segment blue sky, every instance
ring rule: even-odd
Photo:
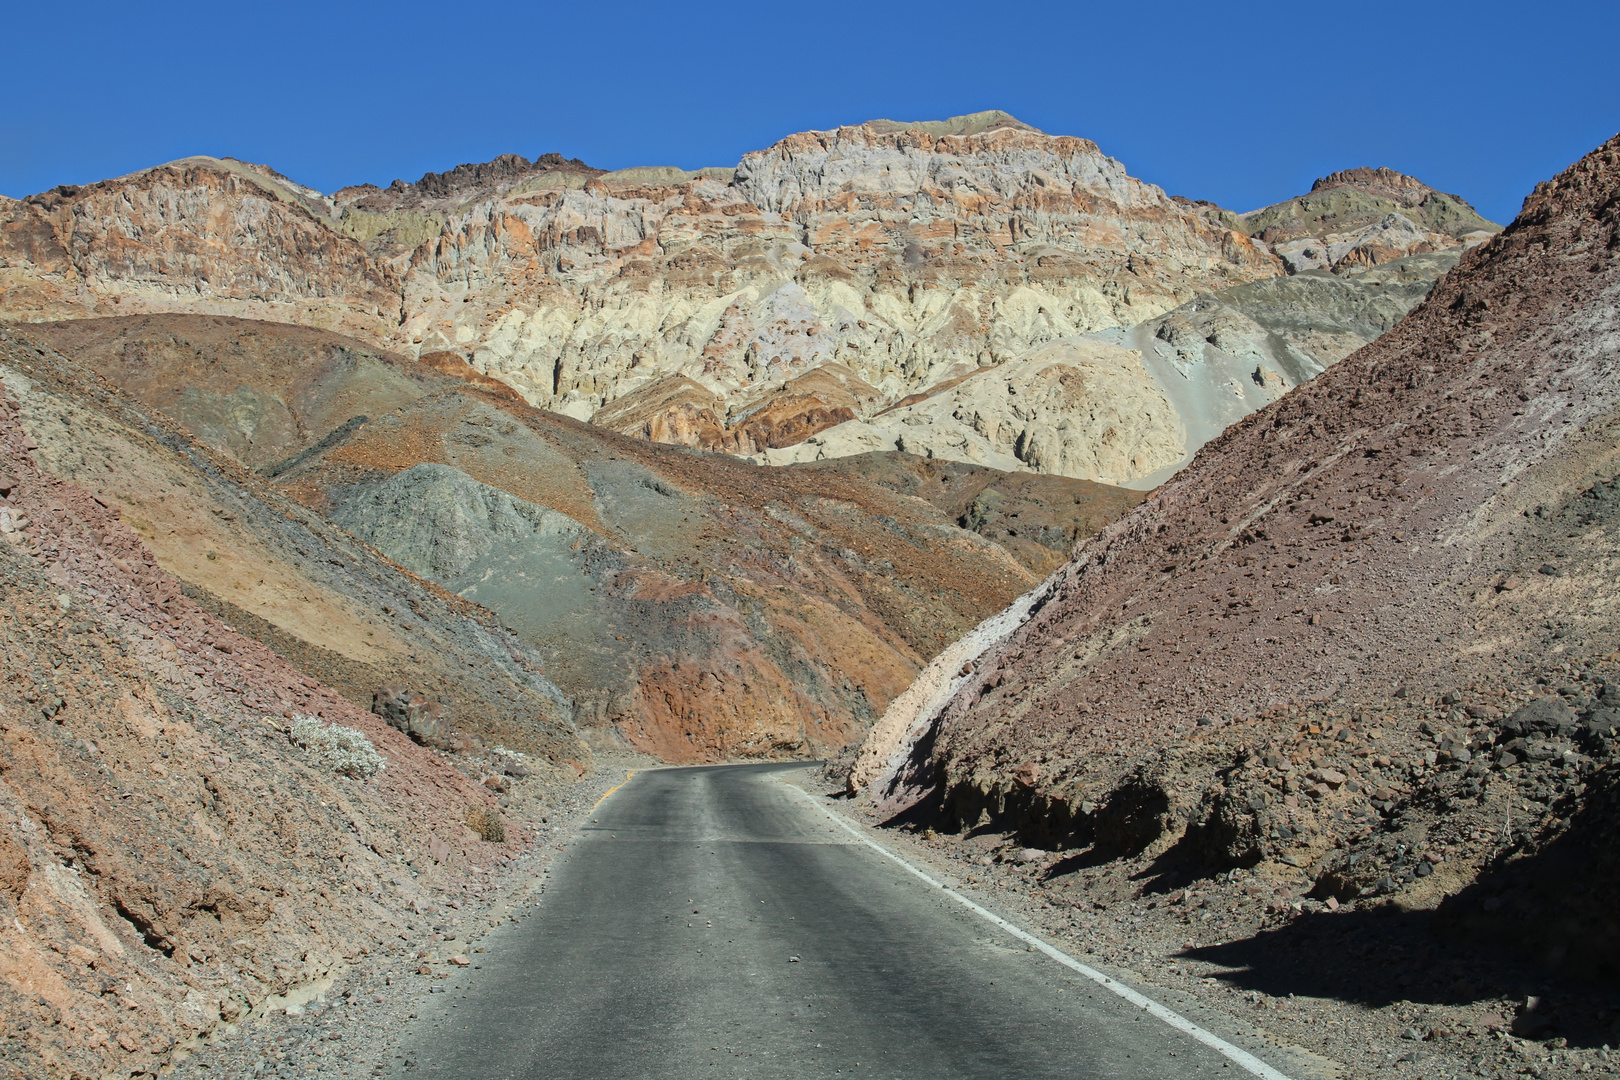
[[[7,6],[6,108],[0,109],[0,193],[17,197],[63,183],[83,183],[199,152],[261,161],[324,191],[364,180],[383,183],[506,153],[560,152],[608,169],[640,164],[727,165],[791,132],[883,117],[914,120],[1000,107],[1049,132],[1090,137],[1137,175],[1177,193],[1244,211],[1302,192],[1318,174],[1354,165],[1389,165],[1464,196],[1497,221],[1510,220],[1528,190],[1620,129],[1620,3],[1072,3],[730,3],[427,3],[357,4],[83,3],[69,7],[16,1]]]

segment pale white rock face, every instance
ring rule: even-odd
[[[1393,212],[1379,221],[1349,234],[1332,234],[1328,249],[1329,264],[1337,265],[1355,250],[1377,246],[1404,255],[1454,246],[1456,242],[1420,227],[1404,215]]]
[[[1329,268],[1331,260],[1328,244],[1319,238],[1308,237],[1276,243],[1272,249],[1284,262],[1290,273],[1299,273],[1304,271]]]
[[[1178,455],[1116,482],[1135,488],[1154,488],[1187,463],[1198,448],[1224,431],[1226,427],[1276,400],[1293,387],[1325,370],[1325,363],[1282,342],[1242,311],[1211,295],[1135,327],[1101,332],[1098,337],[1133,349],[1183,425],[1184,442]]]
[[[781,465],[846,457],[871,452],[892,451],[896,449],[896,435],[887,426],[881,427],[859,420],[839,424],[790,447],[762,451],[752,457],[759,464]]]
[[[1293,274],[1316,269],[1333,269],[1345,273],[1411,255],[1475,245],[1493,234],[1483,232],[1471,234],[1461,240],[1424,228],[1401,213],[1389,213],[1379,220],[1351,230],[1278,242],[1273,249]]]
[[[763,452],[757,460],[774,465],[881,449],[981,464],[1010,471],[1032,471],[1120,484],[1171,466],[1186,457],[1186,426],[1160,386],[1143,365],[1140,354],[1091,338],[1070,338],[1037,348],[1021,359],[981,371],[921,401],[829,429],[796,446]]]
[[[753,455],[760,463],[785,464],[892,449],[1008,470],[1047,472],[1144,489],[1159,485],[1225,429],[1384,333],[1426,295],[1434,280],[1456,263],[1460,247],[1416,255],[1342,276],[1319,271],[1258,281],[1203,296],[1151,319],[1041,346],[1012,362],[976,373],[915,401],[822,430],[798,444]]]
[[[841,362],[892,400],[977,368],[1002,363],[1044,343],[1142,320],[1216,287],[1280,274],[1282,264],[1259,244],[1130,176],[1090,142],[1008,127],[965,137],[861,126],[797,135],[744,158],[729,180],[648,170],[644,187],[605,176],[572,188],[509,192],[446,210],[441,235],[413,251],[403,268],[406,317],[394,345],[421,353],[454,347],[480,371],[508,381],[532,403],[582,417],[665,376],[686,376],[725,399],[778,386],[826,362]]]

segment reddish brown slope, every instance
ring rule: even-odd
[[[1253,910],[1296,887],[1304,866],[1319,896],[1373,901],[1416,881],[1402,902],[1428,904],[1463,887],[1493,854],[1551,850],[1572,816],[1603,836],[1613,824],[1580,817],[1586,798],[1613,786],[1608,760],[1616,625],[1614,477],[1620,366],[1620,137],[1538,189],[1503,236],[1468,255],[1419,310],[1383,338],[1208,445],[1184,473],[1077,553],[1031,621],[991,653],[883,792],[899,808],[930,797],[948,825],[1017,830],[1050,846],[1094,846],[1099,859],[1127,856],[1147,876],[1250,864],[1267,881]],[[1612,912],[1580,901],[1578,890],[1557,901],[1597,955],[1620,942]],[[1496,720],[1545,688],[1557,689],[1559,724],[1516,732]],[[1414,876],[1412,851],[1434,851],[1445,872]],[[1581,869],[1587,880],[1615,869],[1608,856]],[[1518,824],[1508,838],[1498,835],[1504,807]],[[1522,924],[1532,937],[1551,921]]]
[[[528,837],[514,830],[506,843],[484,843],[462,825],[470,807],[494,811],[490,789],[191,601],[106,500],[38,468],[36,443],[18,420],[25,409],[9,391],[0,393],[0,914],[0,1013],[8,1037],[0,1043],[0,1074],[9,1078],[156,1075],[176,1048],[299,984],[322,978],[355,957],[425,938],[438,892],[519,848]],[[286,717],[307,712],[365,734],[387,763],[368,780],[337,774],[288,740]],[[17,349],[6,342],[3,359],[16,364]]]

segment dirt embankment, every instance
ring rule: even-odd
[[[0,884],[0,1009],[10,1037],[0,1044],[0,1074],[23,1077],[155,1074],[176,1048],[298,986],[323,978],[358,957],[395,952],[430,936],[444,895],[523,848],[532,838],[525,821],[501,817],[502,793],[525,772],[571,783],[574,769],[553,766],[543,753],[502,755],[498,767],[473,739],[463,755],[429,751],[194,600],[121,516],[116,501],[43,470],[46,449],[23,422],[54,408],[47,353],[4,337],[6,391],[0,398]],[[396,596],[446,606],[428,587],[379,562],[373,568]],[[82,453],[92,457],[109,429],[90,426],[86,412],[55,413],[78,422]],[[79,399],[116,413],[115,395],[89,381]],[[536,752],[572,734],[541,724]],[[265,510],[241,497],[234,512],[244,518]],[[105,460],[110,471],[144,464],[125,456]],[[290,722],[301,714],[318,718],[313,734]],[[484,671],[466,681],[471,694],[492,677]],[[453,632],[442,641],[450,655],[463,646]],[[370,744],[342,752],[356,731]]]
[[[1151,908],[1219,875],[1246,885],[1222,941],[1277,935],[1310,904],[1327,904],[1339,919],[1375,912],[1428,912],[1469,946],[1505,942],[1569,977],[1611,981],[1620,965],[1620,932],[1608,902],[1620,880],[1613,853],[1616,708],[1619,520],[1614,510],[1620,375],[1620,138],[1538,188],[1508,231],[1465,257],[1422,306],[1385,337],[1212,442],[1186,471],[1076,554],[1042,607],[992,651],[874,793],[889,813],[969,835],[1002,835],[1066,858],[1045,857],[1051,887],[1071,902],[1104,888]],[[1549,1020],[1547,1005],[1505,1001],[1512,984],[1434,983],[1457,964],[1436,964],[1400,984],[1443,1001],[1494,1001],[1525,1034],[1612,1043],[1620,1013],[1599,999]],[[1335,994],[1327,975],[1299,982]]]

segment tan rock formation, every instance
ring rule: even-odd
[[[962,136],[878,124],[792,136],[766,151],[746,155],[728,184],[706,178],[633,187],[593,181],[582,189],[527,194],[468,207],[449,220],[438,242],[416,252],[407,278],[408,332],[422,346],[470,349],[474,365],[514,382],[532,402],[582,416],[663,376],[682,374],[723,396],[774,386],[835,359],[893,399],[962,371],[1016,355],[1041,342],[1153,315],[1210,288],[1278,273],[1279,263],[1244,238],[1137,181],[1085,139],[1057,138],[1009,124]]]
[[[529,403],[655,440],[748,456],[797,446],[793,460],[910,446],[937,456],[1152,486],[1220,429],[1369,339],[1288,339],[1299,356],[1281,359],[1258,322],[1240,330],[1255,363],[1239,373],[1230,354],[1189,375],[1199,345],[1171,325],[1176,362],[1116,333],[1213,294],[1315,268],[1343,275],[1460,249],[1494,230],[1463,201],[1391,170],[1351,170],[1321,179],[1308,195],[1241,216],[1143,184],[1086,139],[1049,136],[998,112],[913,124],[885,121],[793,135],[727,169],[634,168],[607,173],[555,155],[503,157],[388,186],[359,185],[326,197],[262,166],[206,157],[0,206],[0,317],[29,318],[174,310],[244,314],[343,330],[408,355],[467,363],[476,375],[510,384]],[[955,385],[973,372],[1045,365],[1044,346],[1098,332],[1134,350],[1187,431],[1173,454],[1175,422],[1135,377],[1118,377],[1119,401],[1094,379],[1081,394],[1071,376],[1012,436],[976,402],[968,421],[929,412],[990,384]],[[881,410],[905,401],[908,443]],[[924,439],[916,429],[924,416],[940,430]],[[1421,264],[1437,275],[1446,259]]]
[[[760,457],[771,464],[843,456],[854,446],[878,445],[918,455],[972,462],[1010,471],[1023,469],[1116,484],[1137,479],[1180,461],[1186,455],[1185,428],[1179,415],[1142,364],[1141,355],[1094,339],[1074,338],[1041,347],[1020,361],[982,370],[920,400],[882,412],[867,421],[833,429],[781,451],[766,451]]]
[[[777,385],[835,358],[893,400],[956,373],[1015,356],[1042,342],[1156,315],[1208,289],[1278,273],[1281,264],[1227,224],[1130,177],[1087,139],[1047,136],[1000,114],[980,114],[937,125],[883,122],[793,136],[727,170],[637,169],[605,174],[576,162],[508,158],[425,177],[415,185],[349,188],[328,199],[257,165],[198,158],[85,188],[60,190],[4,207],[0,315],[25,318],[167,310],[218,311],[345,329],[415,352],[458,350],[478,368],[516,385],[531,402],[586,418],[611,401],[669,375],[685,375],[723,396]]]
[[[752,398],[740,398],[728,409],[719,396],[686,376],[669,376],[612,402],[591,418],[592,423],[653,441],[746,455],[772,448],[791,446],[826,429],[853,420],[882,403],[881,393],[837,362],[822,365]]]
[[[400,317],[398,272],[369,254],[360,244],[334,231],[314,193],[280,182],[272,171],[209,158],[195,158],[84,187],[65,186],[0,207],[0,317],[34,319],[172,311],[233,314],[347,331],[381,340],[394,330]]]

